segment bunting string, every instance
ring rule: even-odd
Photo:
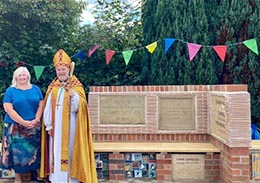
[[[178,41],[187,45],[188,50],[189,54],[189,61],[192,61],[202,47],[211,48],[214,50],[221,60],[223,62],[225,61],[225,57],[227,52],[227,48],[229,47],[243,44],[244,45],[253,52],[257,55],[259,54],[258,49],[257,43],[256,39],[252,39],[246,40],[242,42],[235,43],[224,45],[217,45],[213,46],[209,45],[202,45],[195,43],[188,42],[177,38],[164,38],[164,47],[164,52],[167,53],[171,46],[177,41]],[[106,64],[108,65],[115,54],[120,53],[122,53],[122,55],[124,59],[126,65],[128,65],[134,52],[146,48],[149,53],[152,54],[155,52],[159,42],[163,41],[163,40],[158,40],[156,41],[151,43],[145,46],[137,48],[121,51],[117,51],[109,49],[104,49],[105,50],[106,58]],[[93,45],[92,47],[88,49],[88,54],[86,55],[83,50],[80,51],[75,54],[71,57],[71,59],[75,59],[84,60],[88,57],[89,59],[98,49],[102,49],[99,45]],[[42,66],[42,65],[35,66],[29,63],[27,63],[23,61],[18,61],[17,64],[18,67],[24,65],[32,66],[34,69],[37,81],[40,78],[46,66]],[[4,61],[0,61],[0,66],[2,67],[6,67],[7,65]]]

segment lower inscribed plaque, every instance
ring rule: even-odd
[[[139,95],[138,96],[134,95],[103,95],[105,96],[100,96],[99,100],[100,118],[100,124],[114,124],[131,125],[135,125],[139,124],[144,125],[145,123],[145,96]]]
[[[159,129],[162,130],[171,130],[180,131],[191,130],[195,130],[196,126],[195,122],[195,104],[194,97],[185,98],[181,97],[170,98],[160,97],[159,100]]]
[[[173,174],[173,180],[177,180],[181,181],[185,180],[196,181],[201,180],[202,182],[205,178],[205,162],[204,158],[205,158],[203,154],[174,154],[173,156],[172,154]]]

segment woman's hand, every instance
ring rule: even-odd
[[[32,121],[24,120],[24,121],[20,123],[20,124],[29,129],[35,128],[34,127],[34,123]]]
[[[35,118],[36,119],[32,120],[32,122],[34,126],[34,127],[38,125],[37,124],[41,121],[39,119]]]

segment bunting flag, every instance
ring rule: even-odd
[[[257,44],[256,39],[252,39],[244,41],[243,40],[243,44],[248,48],[258,55],[258,48]]]
[[[252,39],[246,40],[245,41],[233,44],[225,45],[208,46],[204,46],[194,43],[189,43],[183,40],[182,40],[175,38],[165,38],[164,41],[165,41],[164,46],[165,46],[164,50],[165,54],[168,50],[176,40],[181,42],[187,44],[189,53],[189,59],[191,62],[202,46],[203,47],[208,47],[213,48],[223,63],[225,60],[228,45],[229,46],[232,46],[240,44],[243,44],[252,51],[258,55],[258,48],[256,39]],[[21,61],[19,61],[15,63],[17,63],[17,67],[19,67],[23,65],[33,66],[36,76],[37,80],[40,78],[46,66],[34,66],[28,63]],[[138,49],[135,49],[131,50],[126,50],[121,52],[123,55],[124,60],[126,65],[128,65],[133,53],[133,52]],[[106,62],[107,66],[110,62],[110,61],[116,52],[117,51],[114,51],[109,49],[105,49],[106,58]],[[157,42],[161,40],[158,40],[146,46],[145,46],[151,54],[152,53],[153,53],[157,47]],[[85,55],[83,51],[81,51],[70,57],[73,58],[85,59]],[[99,47],[100,46],[96,45],[94,46],[88,50],[88,57],[91,57],[92,55]],[[6,67],[8,64],[5,63],[5,61],[0,61],[0,67]],[[137,48],[140,49],[145,47],[140,47],[142,48]]]
[[[110,61],[115,53],[115,51],[106,49],[106,63],[107,65],[111,62]]]
[[[228,47],[224,45],[220,45],[218,46],[213,46],[213,48],[218,55],[222,61],[223,62],[224,62],[226,54],[227,48]]]
[[[153,53],[157,47],[157,42],[158,41],[154,42],[146,46],[146,47],[150,53]]]
[[[197,44],[191,43],[187,43],[189,52],[189,60],[192,61],[192,60],[197,53],[201,47],[202,46]]]
[[[7,65],[4,61],[0,61],[0,66],[2,67],[6,67]]]
[[[171,46],[175,41],[177,39],[171,38],[165,38],[165,54]]]
[[[84,52],[82,51],[81,51],[77,53],[70,58],[76,58],[77,60],[77,58],[81,60],[84,60],[85,56]]]
[[[45,67],[43,66],[33,66],[35,72],[36,78],[38,81],[40,77],[41,76],[43,71]]]
[[[92,57],[91,56],[99,47],[100,46],[96,45],[94,46],[88,50],[88,57]]]
[[[25,64],[24,63],[23,61],[18,61],[17,66],[18,67],[20,67]]]
[[[133,53],[133,50],[128,50],[130,51],[124,51],[122,52],[125,62],[125,63],[127,66],[129,62]]]

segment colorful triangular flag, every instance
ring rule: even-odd
[[[252,51],[258,55],[259,53],[258,52],[258,48],[257,44],[256,39],[251,39],[249,40],[243,41],[243,44],[247,47]]]
[[[7,65],[4,61],[0,61],[0,66],[3,67],[7,67]]]
[[[157,42],[154,42],[150,44],[146,46],[146,47],[150,53],[153,53],[154,51],[157,47]]]
[[[82,51],[79,52],[72,56],[72,58],[77,58],[81,60],[84,60],[85,56],[84,52]]]
[[[177,39],[171,38],[165,38],[165,54],[171,46],[175,41]]]
[[[110,61],[115,53],[115,51],[111,50],[106,50],[106,62],[107,66],[110,62]]]
[[[129,62],[133,53],[133,50],[127,50],[129,51],[124,51],[122,52],[125,62],[125,63],[127,66]]]
[[[17,63],[17,67],[20,67],[25,64],[23,61],[18,61]]]
[[[218,46],[213,46],[213,48],[218,55],[222,61],[223,62],[224,62],[226,54],[227,48],[228,47],[224,45],[220,45]]]
[[[197,44],[191,43],[187,43],[189,52],[189,60],[192,61],[192,60],[197,53],[201,47],[202,46]]]
[[[43,71],[45,67],[46,66],[33,66],[35,72],[36,78],[38,81],[40,77],[41,76]]]
[[[88,57],[92,57],[91,56],[99,47],[100,46],[96,45],[92,47],[88,50]]]

